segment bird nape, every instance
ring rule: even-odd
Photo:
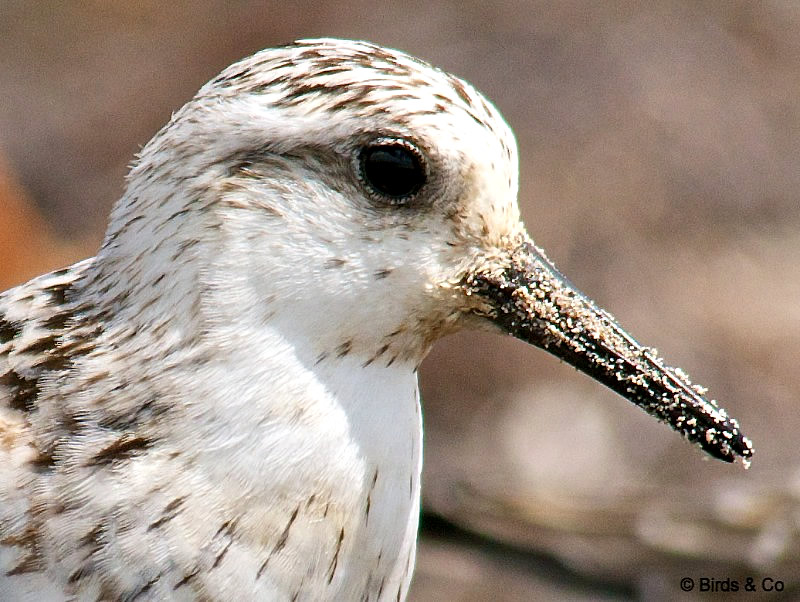
[[[668,367],[562,276],[524,231],[517,204],[517,149],[513,134],[495,107],[468,83],[401,52],[358,41],[325,39],[301,41],[243,58],[206,84],[142,150],[131,170],[125,192],[112,211],[106,236],[96,256],[0,294],[0,599],[186,599],[399,600],[405,598],[413,572],[420,501],[422,427],[416,370],[436,339],[462,328],[499,329],[562,358],[666,423],[717,459],[750,461],[753,448],[737,424],[680,370]]]

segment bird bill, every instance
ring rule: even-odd
[[[476,311],[515,337],[546,350],[607,386],[661,421],[666,423],[715,458],[731,463],[739,456],[747,468],[754,451],[750,440],[741,433],[738,423],[713,401],[704,396],[705,388],[693,384],[682,370],[665,365],[654,349],[641,345],[626,332],[610,314],[600,308],[568,281],[529,238],[523,237],[510,251],[488,258],[461,283],[465,293],[481,301]]]

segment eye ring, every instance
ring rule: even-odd
[[[416,145],[403,138],[381,137],[363,146],[357,154],[358,177],[373,197],[384,203],[392,205],[406,205],[414,199],[428,180],[427,162],[423,153]]]

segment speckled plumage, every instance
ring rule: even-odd
[[[0,294],[0,599],[144,599],[397,600],[405,597],[413,570],[421,467],[421,421],[415,370],[435,339],[464,326],[500,328],[571,361],[723,460],[753,454],[737,425],[681,373],[668,368],[567,283],[525,235],[516,206],[517,170],[514,137],[493,106],[466,83],[402,53],[359,42],[314,39],[259,53],[228,68],[199,91],[141,151],[97,256]],[[358,149],[385,137],[411,141],[425,158],[428,179],[418,194],[404,203],[381,203],[359,173]]]

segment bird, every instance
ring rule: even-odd
[[[403,52],[360,41],[322,38],[266,49],[231,65],[203,86],[137,154],[97,255],[0,294],[0,600],[404,600],[414,569],[420,499],[422,420],[416,370],[436,340],[466,327],[506,334],[545,350],[618,392],[712,456],[728,462],[750,462],[754,449],[737,422],[680,369],[670,367],[570,282],[528,235],[518,210],[518,152],[513,132],[493,104],[467,82]]]

